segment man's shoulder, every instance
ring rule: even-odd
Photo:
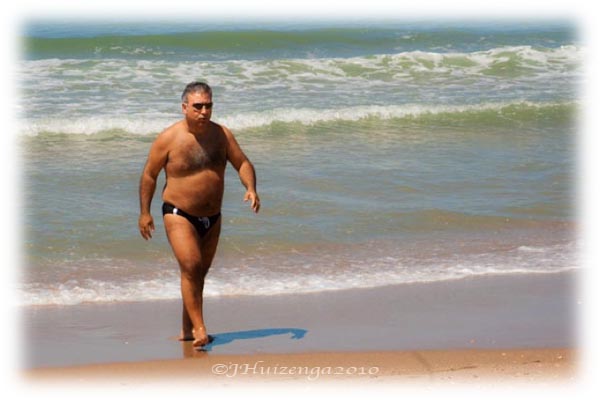
[[[161,134],[172,135],[176,134],[184,130],[188,131],[186,130],[185,120],[180,120],[165,128]]]
[[[211,121],[214,131],[218,133],[227,137],[231,136],[232,134],[228,127],[225,126],[225,125],[217,123],[213,121]]]
[[[154,147],[158,149],[168,150],[170,148],[176,137],[181,132],[182,128],[182,121],[179,121],[166,128],[157,135],[154,140]]]
[[[227,127],[222,124],[216,122],[211,120],[210,122],[214,130],[221,131],[227,130]]]
[[[181,132],[181,131],[185,129],[184,126],[184,122],[185,121],[181,120],[174,123],[168,127],[158,134],[157,139],[163,140],[167,140],[172,139]]]

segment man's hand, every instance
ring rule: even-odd
[[[251,202],[251,206],[252,210],[256,213],[258,213],[260,208],[260,199],[258,195],[255,191],[248,190],[245,195],[244,198],[244,202],[252,201]]]
[[[145,240],[152,238],[152,233],[155,229],[154,225],[153,218],[149,213],[145,214],[141,214],[138,223],[140,232],[142,236]]]

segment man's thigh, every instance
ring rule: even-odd
[[[193,268],[202,262],[202,245],[199,237],[193,225],[188,220],[181,216],[166,214],[164,220],[166,234],[174,254],[182,269],[188,269]]]
[[[168,239],[181,268],[196,268],[200,266],[206,272],[212,263],[216,252],[219,240],[221,228],[221,217],[201,239],[194,227],[187,219],[180,216],[168,214],[164,216],[164,221]]]

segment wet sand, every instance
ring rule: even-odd
[[[23,347],[23,371],[25,379],[75,379],[79,383],[104,378],[123,384],[148,383],[164,378],[190,381],[208,378],[216,384],[242,380],[262,380],[311,382],[344,379],[373,381],[443,382],[500,379],[534,381],[574,379],[577,369],[577,323],[578,301],[576,272],[554,274],[491,276],[448,281],[286,296],[208,298],[205,304],[208,329],[216,340],[203,351],[194,351],[190,344],[177,341],[181,308],[180,301],[172,301],[24,308],[22,317],[27,347]],[[332,368],[341,368],[342,374],[334,374]],[[275,372],[280,368],[287,368],[287,373]]]

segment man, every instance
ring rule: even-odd
[[[159,173],[164,167],[166,175],[166,184],[162,193],[163,202],[162,210],[164,223],[168,239],[180,268],[183,305],[181,341],[193,341],[193,347],[202,347],[209,342],[203,316],[203,294],[204,280],[216,252],[221,226],[221,209],[224,190],[224,179],[227,160],[231,163],[238,172],[241,181],[247,190],[244,197],[245,202],[250,201],[252,210],[257,214],[260,208],[260,200],[256,190],[256,179],[254,167],[245,155],[231,132],[225,127],[211,121],[212,107],[212,90],[206,83],[193,82],[187,85],[182,95],[182,111],[185,117],[159,134],[152,145],[141,177],[139,189],[140,203],[139,230],[143,238],[149,240],[155,228],[150,209]]]

